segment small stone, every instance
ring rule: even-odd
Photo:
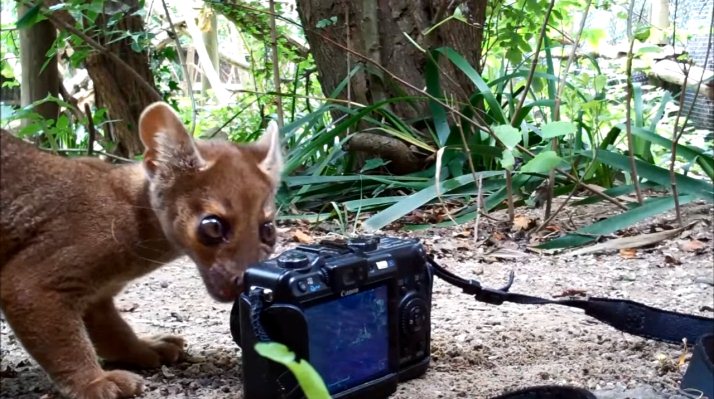
[[[166,365],[162,365],[161,367],[161,371],[164,377],[168,378],[172,378],[175,377],[175,374],[171,373],[171,372]]]

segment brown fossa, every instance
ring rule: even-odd
[[[273,121],[255,143],[239,145],[227,142],[193,140],[174,111],[161,101],[146,108],[141,116],[139,130],[146,149],[142,163],[114,166],[92,158],[71,159],[45,153],[3,131],[0,135],[0,305],[11,328],[26,350],[37,361],[64,395],[78,399],[110,399],[135,396],[143,390],[140,376],[124,370],[103,371],[96,357],[132,368],[151,368],[175,362],[183,356],[184,340],[175,336],[137,337],[117,311],[113,299],[127,283],[184,254],[189,256],[196,264],[210,295],[218,301],[229,302],[238,295],[245,267],[270,255],[276,241],[274,196],[280,179],[282,160],[277,126]]]

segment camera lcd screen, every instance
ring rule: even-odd
[[[322,377],[330,393],[333,394],[386,374],[389,370],[388,357],[388,294],[386,285],[375,288],[310,307],[304,310],[307,319],[309,340],[309,360]]]

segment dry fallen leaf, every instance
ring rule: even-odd
[[[490,240],[495,243],[501,241],[506,240],[507,238],[505,234],[501,232],[497,231],[496,231],[491,235]]]
[[[313,242],[313,238],[309,235],[303,232],[302,230],[297,229],[293,231],[292,236],[293,240],[299,243],[308,244]]]
[[[526,215],[515,215],[513,223],[512,230],[517,231],[525,231],[530,229],[535,226],[535,220],[530,218]]]
[[[680,246],[683,251],[692,252],[699,252],[705,249],[706,248],[706,244],[705,243],[701,241],[696,239],[694,239],[687,241],[683,242]]]
[[[624,249],[620,249],[619,253],[622,258],[627,259],[632,259],[637,258],[637,249],[635,248],[622,248]]]

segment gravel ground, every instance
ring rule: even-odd
[[[583,315],[580,311],[556,306],[490,305],[477,302],[438,279],[434,286],[432,320],[432,364],[423,377],[401,384],[392,398],[487,398],[511,389],[542,384],[571,384],[594,390],[599,399],[650,398],[683,398],[676,388],[686,366],[677,362],[684,352],[681,346],[664,344],[624,334]],[[443,265],[460,274],[478,279],[486,286],[501,286],[512,269],[517,276],[511,291],[553,297],[569,290],[582,290],[589,295],[633,299],[653,306],[712,317],[714,313],[714,273],[712,245],[712,209],[700,207],[693,215],[706,220],[681,236],[626,256],[616,253],[570,257],[537,254],[528,250],[515,233],[495,245],[493,239],[476,246],[466,227],[454,229],[433,229],[411,235],[421,237]],[[232,341],[228,327],[230,305],[214,303],[207,295],[193,265],[187,259],[181,259],[132,284],[117,300],[126,318],[140,334],[172,333],[184,336],[188,343],[186,361],[175,366],[142,372],[148,382],[143,398],[242,398],[240,352]],[[18,344],[3,319],[0,323],[2,388],[0,398],[57,398],[45,376]],[[667,224],[669,215],[637,227],[634,232],[648,232],[653,226]],[[569,214],[569,219],[589,223],[598,211],[588,214]],[[481,227],[484,235],[494,234],[499,228],[498,224],[484,221]],[[706,246],[695,251],[686,244],[696,238]],[[507,257],[488,254],[495,248],[511,250]],[[284,228],[283,237],[290,238],[297,226]],[[296,245],[288,242],[277,251]]]

